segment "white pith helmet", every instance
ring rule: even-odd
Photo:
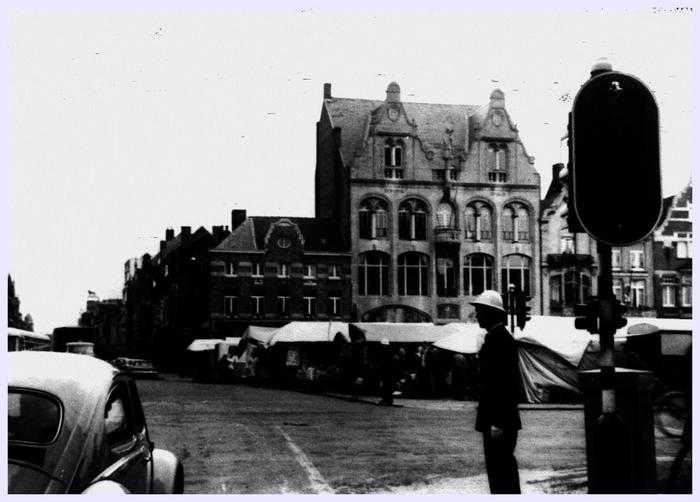
[[[388,346],[389,344],[389,340],[387,338],[383,338],[380,340],[380,344]]]
[[[485,290],[474,300],[468,303],[472,305],[479,306],[477,305],[493,308],[505,312],[503,305],[503,301],[501,295],[497,291],[491,290]]]

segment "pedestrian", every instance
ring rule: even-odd
[[[478,325],[487,331],[484,342],[478,354],[481,388],[475,428],[483,434],[484,455],[491,494],[520,494],[518,467],[514,452],[521,423],[517,406],[520,387],[517,348],[514,339],[505,326],[507,318],[501,295],[494,290],[486,290],[470,303],[475,306]]]
[[[391,406],[393,403],[398,363],[398,356],[392,352],[388,338],[383,338],[380,342],[380,353],[379,362],[380,366],[379,370],[381,378],[381,399],[378,404],[382,405]]]

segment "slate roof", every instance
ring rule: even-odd
[[[248,218],[231,233],[216,249],[221,250],[233,250],[244,251],[265,250],[264,240],[272,224],[282,219],[286,219],[297,225],[303,236],[305,242],[304,251],[343,252],[350,251],[344,246],[339,227],[329,219],[277,216],[253,216]]]
[[[183,240],[182,233],[179,234],[165,243],[165,248],[157,254],[163,259],[180,248],[189,244],[194,241],[211,235],[202,225],[196,231],[191,233],[190,238],[186,241]]]
[[[453,147],[457,149],[468,150],[467,135],[469,128],[469,117],[479,110],[485,107],[481,105],[459,105],[401,102],[409,121],[415,121],[417,135],[426,146],[441,147],[445,136],[445,128],[449,123],[453,128],[452,141]],[[373,111],[386,103],[386,101],[348,98],[325,98],[324,103],[331,121],[331,127],[341,127],[341,154],[345,163],[350,163],[355,155],[361,148],[367,136],[371,116]]]

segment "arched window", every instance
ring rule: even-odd
[[[489,241],[492,239],[492,227],[491,210],[488,205],[482,202],[474,202],[467,205],[465,212],[466,236],[467,240],[480,241],[478,240]]]
[[[501,291],[508,291],[508,288],[511,284],[520,289],[527,295],[531,295],[530,290],[530,258],[523,255],[514,254],[503,257],[501,272]]]
[[[586,274],[573,271],[569,271],[562,274],[554,275],[550,277],[550,288],[551,306],[555,308],[565,306],[571,308],[580,303],[587,303],[590,296],[591,286],[591,278]]]
[[[438,205],[437,212],[437,227],[453,227],[454,223],[453,210],[451,205],[447,203],[443,202]]]
[[[385,178],[393,179],[403,179],[403,140],[398,140],[388,139],[385,141],[384,152]]]
[[[467,255],[464,260],[463,278],[464,286],[464,294],[470,296],[477,295],[488,289],[493,289],[493,259],[489,256],[485,254],[475,253],[476,254]]]
[[[388,277],[389,265],[389,255],[376,251],[371,251],[360,255],[360,260],[358,266],[358,295],[385,295],[389,294],[389,281]]]
[[[398,256],[398,295],[404,295],[423,296],[428,295],[428,265],[429,261],[428,256],[417,252],[408,252]]]
[[[427,214],[426,205],[421,201],[417,199],[410,199],[402,203],[399,208],[399,239],[406,240],[426,240]]]
[[[361,204],[359,210],[359,230],[360,238],[365,239],[371,239],[386,238],[388,234],[387,204],[383,200],[376,198],[367,198]]]
[[[503,213],[503,238],[505,241],[522,242],[526,242],[530,240],[530,221],[528,209],[523,204],[513,203],[505,206]]]

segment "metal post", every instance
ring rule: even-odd
[[[596,440],[601,477],[599,486],[595,487],[595,493],[630,493],[631,484],[626,467],[629,461],[628,455],[627,434],[625,425],[616,410],[615,379],[614,346],[614,334],[616,330],[614,322],[612,279],[612,252],[610,245],[598,241],[597,246],[600,263],[598,281],[599,317],[600,358],[601,414],[597,421]]]

